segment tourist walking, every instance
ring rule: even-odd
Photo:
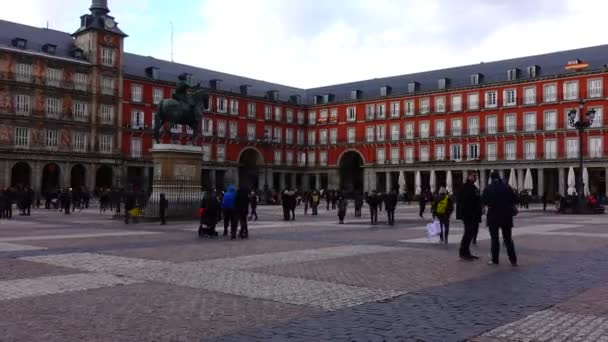
[[[513,218],[516,213],[516,196],[511,188],[501,180],[498,172],[492,172],[491,176],[492,182],[484,191],[482,198],[483,205],[487,206],[487,212],[486,221],[489,228],[491,239],[491,250],[492,260],[488,263],[494,265],[499,264],[499,252],[500,248],[499,235],[499,231],[502,231],[503,240],[512,266],[517,266],[517,259],[512,236]]]
[[[394,216],[398,199],[397,189],[394,189],[387,194],[386,193],[385,200],[384,198],[386,213],[387,211],[388,223],[390,226],[394,225],[395,220]]]
[[[363,198],[363,194],[360,192],[356,192],[355,195],[354,201],[355,213],[355,217],[361,217],[361,211],[363,204],[364,199]]]
[[[450,223],[449,220],[454,208],[453,206],[453,202],[445,187],[440,188],[436,201],[433,204],[431,209],[433,217],[438,219],[441,227],[440,241],[447,245],[448,244],[449,228]]]
[[[221,204],[222,214],[223,212],[224,229],[223,236],[228,236],[228,229],[229,225],[231,229],[231,239],[236,239],[237,219],[235,210],[236,200],[236,194],[234,186],[229,185],[226,193],[224,193]]]
[[[475,184],[477,180],[477,172],[469,172],[467,180],[460,191],[458,199],[456,218],[463,221],[464,231],[461,242],[459,253],[460,258],[464,260],[474,260],[479,258],[471,254],[470,249],[471,242],[476,238],[481,220],[482,214],[482,210],[481,197],[478,189]]]
[[[339,224],[344,224],[344,220],[347,210],[348,202],[345,197],[341,194],[339,194],[338,202],[337,204],[338,212]]]
[[[422,192],[419,196],[419,217],[422,218],[426,208],[426,204],[427,198],[426,192]]]
[[[249,216],[249,220],[251,220],[255,217],[254,221],[258,221],[257,207],[259,200],[259,198],[257,194],[254,190],[252,190],[249,196],[250,206],[251,210]]]
[[[313,217],[318,215],[318,207],[320,203],[321,199],[321,198],[318,192],[316,191],[317,190],[313,191],[310,197],[310,200],[312,212]]]
[[[378,208],[379,202],[379,198],[375,190],[374,190],[368,195],[367,202],[370,209],[370,214],[371,224],[373,224],[377,223]]]

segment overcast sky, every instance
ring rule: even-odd
[[[125,43],[126,51],[166,59],[171,59],[170,22],[174,24],[174,61],[293,86],[306,88],[489,61],[602,44],[606,44],[604,23],[608,7],[608,1],[600,0],[205,0],[183,0],[172,2],[164,0],[109,0],[109,6],[119,25],[129,36]],[[71,32],[78,28],[80,15],[87,13],[91,0],[19,0],[3,2],[0,18],[40,27],[48,25],[54,29]]]

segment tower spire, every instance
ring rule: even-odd
[[[90,9],[91,13],[97,15],[104,15],[109,13],[110,11],[108,7],[108,5],[107,0],[92,0],[92,3]]]

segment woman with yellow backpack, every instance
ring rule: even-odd
[[[441,227],[440,242],[441,242],[447,245],[448,244],[449,224],[450,217],[454,209],[453,202],[447,191],[445,187],[441,187],[438,193],[438,195],[432,206],[432,212],[433,218],[438,218]]]

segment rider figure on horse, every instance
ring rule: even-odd
[[[186,111],[190,111],[194,105],[194,101],[193,101],[191,96],[188,92],[192,89],[196,89],[200,88],[200,84],[198,84],[194,87],[190,85],[188,81],[188,77],[186,73],[183,73],[178,76],[178,81],[176,84],[176,89],[172,97],[179,102]]]

